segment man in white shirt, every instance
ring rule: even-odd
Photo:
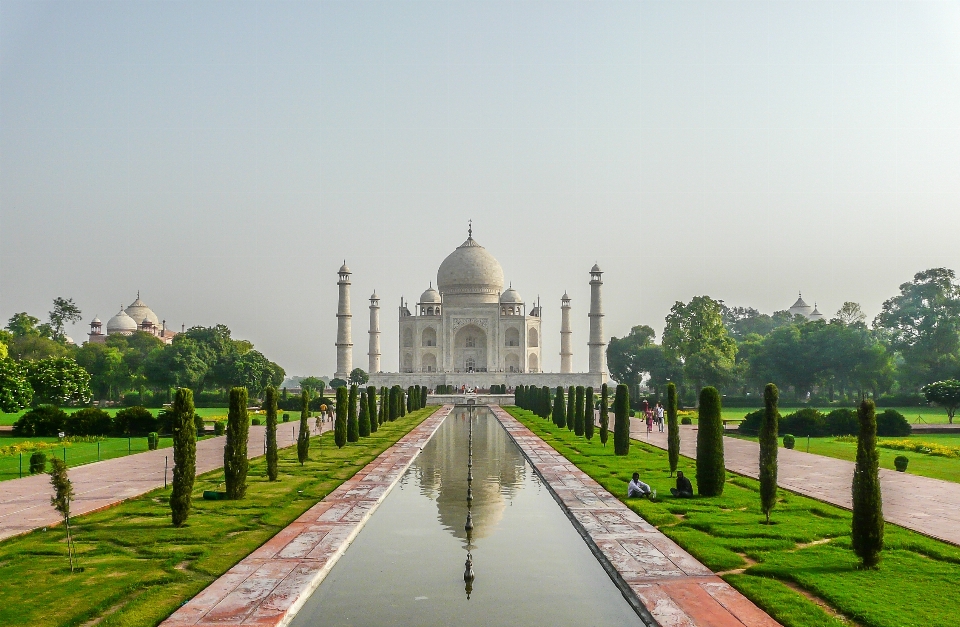
[[[664,409],[661,403],[658,402],[655,409],[656,421],[660,432],[664,432]]]
[[[628,485],[628,491],[627,498],[649,498],[652,493],[650,486],[640,480],[639,473],[634,472],[631,480]]]

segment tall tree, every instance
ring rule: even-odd
[[[29,405],[33,397],[33,391],[21,366],[16,362],[8,358],[0,359],[0,412],[13,413]]]
[[[700,392],[699,403],[696,469],[698,492],[701,496],[722,496],[725,480],[725,470],[723,440],[723,427],[721,411],[721,398],[717,388],[707,386]]]
[[[565,414],[564,391],[562,386],[558,386],[554,397],[553,410],[553,421],[558,427],[562,427],[565,422]]]
[[[79,365],[74,359],[63,357],[30,362],[26,364],[26,377],[34,393],[34,402],[47,403],[58,405],[77,404],[86,404],[91,400],[90,377],[89,373]]]
[[[266,456],[268,481],[276,481],[278,477],[278,453],[277,430],[277,415],[278,411],[277,402],[277,389],[271,385],[265,391],[264,403],[266,407]]]
[[[629,454],[630,442],[630,407],[628,386],[625,384],[618,384],[615,395],[614,406],[615,421],[614,428],[614,450],[616,455],[624,456]]]
[[[363,369],[359,368],[355,368],[349,373],[348,382],[357,385],[365,385],[369,380],[369,376]]]
[[[193,392],[187,388],[180,388],[175,395],[172,410],[173,455],[174,459],[172,490],[170,501],[173,525],[178,528],[185,523],[189,515],[196,472],[196,460],[197,438]]]
[[[347,430],[347,442],[357,442],[359,439],[359,422],[357,413],[358,411],[358,388],[357,384],[351,384],[349,394],[349,400]]]
[[[62,340],[65,338],[65,325],[68,323],[75,323],[81,321],[81,311],[72,299],[65,299],[61,297],[56,297],[53,302],[53,310],[49,312],[50,327],[52,328],[54,336],[53,339]]]
[[[935,382],[922,387],[922,391],[928,401],[946,408],[949,423],[952,424],[956,411],[960,405],[960,381],[953,379]]]
[[[571,385],[567,391],[567,405],[565,417],[558,424],[558,426],[563,427],[568,425],[572,426],[575,421],[576,401],[576,387]]]
[[[248,398],[247,389],[238,387],[230,390],[230,404],[226,429],[226,439],[224,451],[224,469],[227,498],[232,499],[242,499],[245,495],[247,486],[246,482],[249,465],[247,450],[249,427],[249,419],[247,410]]]
[[[608,384],[603,383],[601,387],[600,418],[600,424],[599,435],[601,443],[604,447],[606,445],[609,435],[609,413]]]
[[[360,392],[360,403],[358,421],[358,433],[359,437],[368,437],[370,434],[370,419],[369,415],[370,405],[368,402],[368,395],[366,389],[362,389]]]
[[[884,541],[884,523],[881,490],[878,473],[879,465],[879,456],[876,445],[876,421],[875,404],[871,399],[863,400],[858,409],[859,433],[852,489],[853,514],[852,519],[852,542],[854,550],[865,568],[875,568],[879,563]]]
[[[54,494],[51,498],[51,504],[61,516],[64,522],[66,535],[68,555],[71,572],[73,572],[75,567],[74,546],[70,524],[70,503],[74,498],[74,490],[71,481],[68,476],[67,466],[64,461],[54,456],[51,460],[51,468],[50,472],[51,484],[54,490]]]
[[[584,433],[585,437],[588,441],[592,439],[594,433],[595,419],[595,408],[594,389],[592,386],[586,388],[585,394],[584,411],[585,409],[584,428]]]
[[[310,395],[308,390],[302,388],[301,395],[301,411],[297,444],[298,461],[302,465],[309,459],[310,437],[309,422],[310,412],[309,407]]]
[[[338,448],[342,448],[347,443],[347,428],[349,405],[349,390],[344,386],[336,388],[336,417],[334,427],[334,432],[335,442]]]
[[[575,393],[575,418],[573,428],[575,435],[580,436],[584,436],[585,404],[585,390],[583,386],[577,386]]]
[[[675,383],[671,382],[667,384],[667,404],[666,408],[668,433],[668,457],[670,468],[670,476],[672,477],[676,471],[679,459],[680,451],[680,437],[677,410],[678,406],[677,399],[677,389]]]
[[[378,410],[378,396],[376,387],[371,385],[367,389],[369,423],[369,432],[374,433],[378,430],[380,421]]]
[[[764,408],[759,435],[759,475],[761,508],[766,518],[766,523],[770,523],[770,514],[776,503],[777,495],[778,453],[778,425],[779,419],[778,404],[779,392],[776,385],[768,383],[764,391]]]
[[[655,334],[654,330],[648,325],[639,325],[633,327],[628,335],[622,338],[611,337],[607,349],[607,361],[608,369],[612,377],[619,382],[634,386],[639,385],[642,381],[645,371],[638,362],[638,356],[642,349],[653,345]]]
[[[736,342],[728,333],[722,318],[722,304],[707,296],[696,296],[687,304],[676,302],[667,318],[663,336],[663,345],[669,358],[682,361],[685,376],[699,388],[706,384],[721,385],[729,380],[734,371],[736,350]]]

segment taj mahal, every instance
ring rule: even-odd
[[[466,241],[445,258],[438,268],[436,286],[431,282],[411,311],[410,304],[401,298],[398,312],[399,354],[399,373],[382,373],[380,342],[380,300],[375,292],[369,299],[369,332],[368,369],[371,386],[443,385],[488,387],[499,383],[513,388],[518,385],[561,386],[580,385],[598,387],[607,380],[601,292],[602,272],[597,264],[590,271],[591,302],[590,306],[589,373],[574,373],[571,322],[571,300],[566,293],[560,299],[561,325],[560,349],[561,365],[559,373],[544,373],[542,366],[541,304],[532,302],[529,309],[518,291],[510,285],[504,290],[504,273],[497,259],[473,238],[471,224]],[[339,291],[336,377],[346,379],[353,368],[352,316],[350,299],[351,273],[345,262],[338,272]]]

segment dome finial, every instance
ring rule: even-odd
[[[472,239],[472,219],[471,219],[469,220],[468,221],[468,239]]]

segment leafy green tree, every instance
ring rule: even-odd
[[[960,381],[953,379],[935,382],[922,387],[922,391],[928,402],[934,403],[943,407],[946,409],[949,423],[952,424],[957,408],[960,407]]]
[[[875,405],[872,400],[866,399],[861,403],[858,412],[859,428],[857,451],[852,490],[852,542],[854,550],[865,568],[875,568],[879,563],[884,541],[884,524],[881,490],[878,472],[879,468],[879,456],[876,445],[876,424]]]
[[[350,372],[349,377],[349,383],[357,385],[365,385],[369,380],[369,376],[363,369],[359,368],[355,368]]]
[[[599,435],[601,443],[604,447],[606,445],[609,435],[609,412],[608,385],[603,382],[601,389],[600,418],[600,424]]]
[[[776,385],[769,383],[764,389],[764,400],[765,406],[759,434],[759,480],[760,486],[761,508],[766,517],[766,523],[770,524],[770,514],[776,503],[777,495],[778,453],[778,426],[779,418],[778,405],[779,391]]]
[[[722,304],[707,296],[697,296],[687,304],[676,302],[667,318],[663,336],[663,344],[667,357],[681,361],[686,378],[695,383],[698,389],[706,383],[720,385],[728,381],[734,372],[736,351],[736,342],[728,333],[722,318]]]
[[[592,386],[586,388],[585,392],[584,407],[584,436],[588,441],[592,439],[594,432],[595,422],[594,405],[595,407],[594,390]]]
[[[226,428],[226,439],[224,451],[224,470],[227,498],[232,499],[240,499],[245,496],[247,485],[246,481],[249,465],[247,453],[249,426],[249,419],[247,410],[248,400],[248,394],[246,388],[238,387],[230,390],[230,403]]]
[[[360,401],[358,421],[358,433],[359,437],[368,437],[370,434],[370,425],[368,397],[366,389],[360,389]]]
[[[301,390],[301,412],[297,446],[298,460],[301,466],[308,460],[310,444],[309,419],[310,415],[309,404],[310,396],[308,390]]]
[[[35,403],[49,403],[57,405],[78,404],[87,404],[91,399],[90,374],[73,359],[64,357],[28,362],[26,366],[26,377],[33,390]]]
[[[342,379],[338,378],[334,378],[329,382],[329,386],[333,389],[336,389],[340,387],[346,387],[348,384],[348,382]]]
[[[336,388],[336,417],[334,425],[334,432],[335,442],[338,448],[342,448],[347,443],[347,427],[349,403],[348,397],[349,393],[345,386]]]
[[[315,394],[319,395],[323,393],[326,385],[321,378],[312,376],[300,378],[299,384],[301,388],[309,390],[311,394]]]
[[[124,365],[124,354],[116,348],[106,344],[88,342],[77,350],[76,357],[77,363],[91,375],[91,386],[94,396],[99,399],[117,399],[121,391],[127,387],[130,377],[128,368]]]
[[[357,442],[359,439],[359,428],[357,412],[358,410],[358,388],[357,384],[351,384],[349,391],[347,432],[347,442]]]
[[[911,282],[899,285],[900,294],[884,302],[880,314],[874,319],[874,327],[880,330],[891,346],[903,357],[902,373],[905,383],[918,387],[925,382],[960,377],[960,285],[956,284],[954,271],[944,268],[934,268],[916,274]]]
[[[579,436],[583,435],[584,406],[584,390],[582,385],[578,385],[577,390],[576,407],[574,408],[573,427],[573,432]]]
[[[630,442],[630,413],[629,392],[627,384],[618,384],[615,395],[614,404],[615,423],[614,426],[614,451],[616,455],[624,456],[629,454]]]
[[[196,474],[196,444],[197,438],[193,397],[193,392],[187,388],[180,388],[175,395],[172,407],[173,421],[172,431],[174,464],[172,490],[170,501],[173,525],[178,528],[185,523],[189,515],[191,500]]]
[[[565,414],[564,391],[562,386],[558,386],[554,397],[553,410],[552,415],[554,424],[561,428],[565,423]]]
[[[632,327],[629,335],[622,338],[612,337],[608,345],[607,356],[608,369],[613,378],[634,388],[642,383],[645,375],[649,375],[648,386],[657,391],[670,378],[679,378],[682,366],[679,362],[670,360],[665,357],[662,347],[654,344],[655,331],[646,324]]]
[[[666,413],[668,433],[668,457],[670,468],[670,476],[672,477],[676,471],[679,459],[680,451],[680,439],[679,426],[677,412],[678,407],[677,396],[677,389],[675,384],[671,382],[667,384],[666,391],[667,398],[666,403]]]
[[[11,333],[14,338],[23,337],[29,335],[39,335],[38,326],[40,319],[23,312],[13,314],[5,328]]]
[[[866,316],[858,303],[847,301],[840,308],[835,315],[833,320],[837,321],[846,326],[866,327]]]
[[[14,413],[29,405],[33,397],[33,391],[21,366],[16,362],[8,358],[0,359],[0,411],[7,413]]]
[[[264,390],[270,386],[276,386],[282,383],[285,373],[281,367],[267,359],[262,353],[256,350],[250,350],[236,358],[233,362],[235,383],[247,387],[256,398],[261,398]]]
[[[738,342],[743,340],[750,335],[765,336],[777,328],[794,323],[794,316],[787,311],[776,312],[772,315],[764,314],[753,308],[745,307],[729,307],[721,304],[721,313],[724,325],[731,336]]]
[[[717,388],[706,387],[700,391],[697,444],[696,473],[698,492],[701,496],[722,496],[725,480],[725,470],[723,440],[723,427],[721,411],[721,398]]]
[[[70,524],[70,503],[74,498],[74,492],[71,480],[69,479],[67,465],[63,460],[53,457],[51,461],[51,468],[50,472],[51,484],[54,490],[54,494],[51,498],[51,504],[61,516],[64,522],[66,535],[68,555],[71,572],[75,569],[75,557],[74,544]]]
[[[369,424],[369,432],[374,433],[378,430],[382,414],[382,402],[378,412],[378,395],[376,387],[371,385],[367,389]]]
[[[37,333],[19,336],[15,336],[7,346],[9,356],[21,362],[55,358],[67,356],[70,352],[65,344],[51,339]]]
[[[264,403],[266,410],[266,456],[268,481],[276,481],[278,477],[278,453],[277,430],[278,396],[276,387],[271,386],[265,389]]]
[[[65,325],[68,323],[78,323],[81,319],[81,311],[72,299],[65,299],[61,297],[56,297],[53,302],[53,310],[49,312],[50,327],[53,329],[53,339],[61,341],[65,338]]]

